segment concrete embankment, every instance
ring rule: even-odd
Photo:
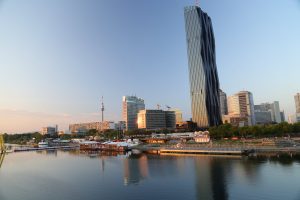
[[[260,153],[258,154],[265,153],[279,153],[277,154],[287,153],[300,154],[300,147],[266,147],[253,147],[255,146],[247,147],[237,147],[239,146],[231,147],[196,147],[192,146],[178,147],[163,146],[157,147],[145,146],[141,146],[137,149],[142,152],[156,154],[164,154],[162,155],[171,154],[201,154],[222,155],[246,155]]]

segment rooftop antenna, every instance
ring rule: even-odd
[[[200,2],[199,4],[199,0],[195,0],[195,5],[198,6],[199,6]]]
[[[103,95],[101,100],[102,102],[101,101],[101,106],[102,120],[102,124],[104,120],[104,108]]]

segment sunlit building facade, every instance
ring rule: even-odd
[[[203,127],[216,126],[222,123],[220,111],[219,86],[219,82],[216,63],[215,44],[213,29],[210,17],[197,6],[189,6],[184,8],[185,23],[187,47],[188,61],[189,70],[190,92],[191,100],[192,120],[197,123],[198,127]]]
[[[241,126],[241,122],[244,122],[243,126],[251,126],[256,124],[254,110],[254,105],[253,96],[251,92],[247,91],[241,91],[234,95],[228,97],[228,116],[225,116],[225,118],[230,119],[231,118],[235,120],[233,121],[239,121],[240,126]],[[240,120],[237,119],[240,118]]]
[[[137,115],[140,110],[144,110],[145,109],[145,105],[144,100],[135,96],[123,96],[122,103],[122,113],[123,121],[125,121],[126,126],[126,130],[134,130],[138,128],[137,121]]]
[[[150,110],[146,109],[148,110],[143,110],[139,111],[138,116],[138,129],[153,130],[171,129],[175,129],[176,127],[176,121],[175,112],[173,111],[153,110]]]

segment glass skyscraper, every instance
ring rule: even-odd
[[[137,118],[138,112],[145,109],[145,105],[144,100],[135,96],[123,96],[122,103],[122,112],[123,120],[125,121],[126,125],[126,130],[133,130],[138,129]]]
[[[197,6],[189,6],[184,8],[185,23],[187,46],[188,59],[189,73],[190,89],[192,113],[192,120],[197,123],[198,127],[203,127],[216,126],[222,123],[220,111],[219,82],[216,63],[214,34],[210,17]]]

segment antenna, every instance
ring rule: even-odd
[[[101,107],[102,119],[102,124],[104,120],[104,106],[103,97],[102,95],[101,103]]]
[[[195,0],[195,5],[198,6],[199,6],[200,3],[199,0]]]

